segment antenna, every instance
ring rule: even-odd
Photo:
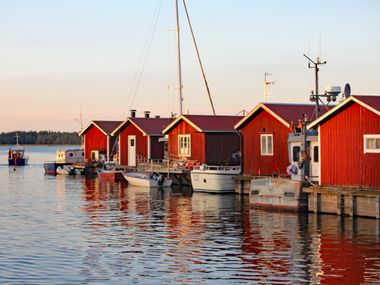
[[[74,121],[78,122],[80,125],[80,131],[84,130],[83,129],[83,123],[82,112],[80,112],[79,120],[78,118],[74,118]]]
[[[266,102],[268,97],[270,96],[269,89],[271,86],[275,84],[275,82],[270,80],[270,77],[273,75],[270,73],[265,72],[264,75],[264,102]]]
[[[303,54],[303,56],[307,58],[309,60],[308,64],[308,68],[314,68],[315,70],[315,89],[313,94],[313,91],[310,97],[310,101],[314,102],[315,100],[316,104],[316,118],[320,117],[319,116],[319,103],[321,102],[323,103],[320,98],[321,95],[319,93],[319,80],[318,75],[319,69],[318,65],[323,65],[327,63],[327,61],[321,61],[319,57],[318,56],[316,61],[314,61],[307,56],[308,55]],[[313,65],[310,64],[312,63]]]

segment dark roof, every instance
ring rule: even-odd
[[[123,122],[121,121],[116,121],[98,120],[93,120],[88,126],[79,133],[79,135],[83,135],[92,125],[95,125],[102,130],[105,134],[109,135]]]
[[[93,121],[96,125],[100,127],[103,131],[109,135],[123,122],[121,121]]]
[[[273,116],[289,127],[291,123],[297,124],[299,120],[303,120],[306,113],[308,122],[313,121],[316,117],[316,106],[312,104],[304,104],[282,103],[260,103],[235,126],[235,128],[239,129],[249,122],[254,115],[258,112],[263,109],[270,112]],[[319,110],[319,114],[322,115],[334,106],[320,106]]]
[[[224,115],[226,116],[218,115],[184,115],[184,117],[185,117],[192,122],[204,132],[208,132],[225,131],[229,132],[231,131],[235,131],[234,126],[238,121],[242,119],[242,116],[230,116]]]
[[[172,119],[166,118],[147,118],[143,117],[139,118],[133,117],[128,117],[125,121],[120,124],[119,125],[112,133],[112,135],[114,135],[118,133],[124,129],[130,124],[131,124],[138,128],[139,130],[147,135],[162,135],[162,131],[167,125],[171,123]]]
[[[199,132],[235,132],[234,125],[243,118],[240,116],[232,116],[224,115],[226,116],[218,115],[181,115],[163,130],[164,135],[165,134],[174,127],[182,120],[186,121],[194,128]]]
[[[264,103],[265,107],[266,106],[283,119],[289,123],[291,122],[296,123],[300,120],[303,120],[303,114],[306,114],[308,118],[308,121],[313,121],[316,117],[316,106],[311,104],[291,104],[271,103]],[[324,106],[320,106],[319,114],[324,114],[327,110]]]
[[[350,106],[355,103],[362,105],[363,107],[368,109],[380,116],[380,96],[367,96],[369,95],[364,96],[352,95],[347,98],[342,102],[338,105],[322,116],[308,125],[308,128],[311,128],[326,121],[331,117],[339,110],[343,110],[349,106]]]
[[[365,104],[380,112],[380,96],[371,96],[367,95],[365,96],[361,96],[353,95],[353,96],[361,101]]]

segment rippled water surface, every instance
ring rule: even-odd
[[[190,189],[152,190],[130,187],[123,183],[101,183],[95,178],[51,176],[44,175],[42,161],[53,159],[52,148],[39,148],[29,147],[32,165],[14,170],[3,163],[0,167],[0,284],[380,284],[380,243],[379,220],[320,215],[250,209],[247,198],[236,195],[215,195],[192,193]],[[0,148],[0,155],[5,156],[6,148]]]

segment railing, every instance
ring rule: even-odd
[[[211,165],[202,164],[199,168],[200,170],[204,170],[221,171],[236,171],[240,172],[241,169],[240,166],[221,166]]]

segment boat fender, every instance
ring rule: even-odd
[[[289,175],[296,174],[298,173],[298,169],[296,165],[289,165],[287,168],[287,172]]]

